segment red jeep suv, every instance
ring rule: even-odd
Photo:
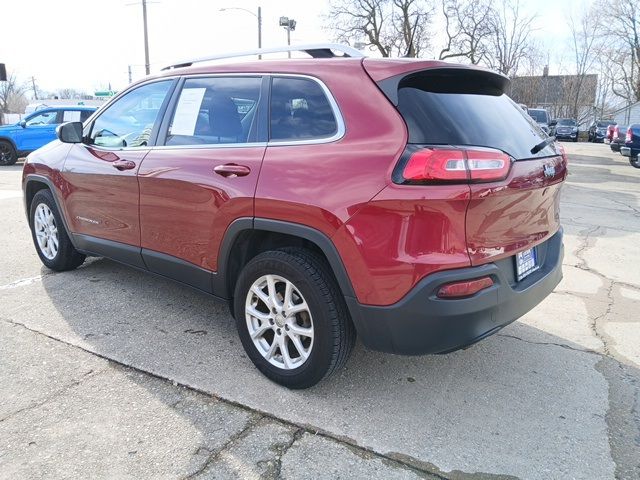
[[[486,69],[434,61],[371,59],[348,47],[328,45],[301,47],[312,58],[191,66],[207,58],[176,65],[129,87],[85,122],[60,125],[57,140],[28,156],[23,173],[24,201],[37,253],[46,267],[59,271],[77,268],[87,255],[104,257],[175,280],[228,302],[247,354],[262,374],[289,388],[308,388],[344,365],[358,335],[366,347],[398,354],[444,353],[469,346],[517,319],[545,298],[560,281],[563,246],[559,215],[560,190],[567,173],[564,154],[527,114],[504,93],[510,80]]]

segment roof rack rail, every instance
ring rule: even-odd
[[[357,58],[363,58],[365,55],[360,51],[350,46],[338,44],[310,44],[306,45],[301,45],[289,46],[266,48],[215,55],[188,60],[166,66],[161,70],[166,70],[190,66],[196,63],[223,59],[272,53],[295,52],[305,52],[314,58],[342,58],[346,57]],[[342,52],[344,55],[336,55],[334,51]]]

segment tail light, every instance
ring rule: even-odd
[[[490,149],[478,149],[426,148],[412,152],[402,171],[402,181],[409,183],[449,182],[462,183],[499,181],[507,177],[511,166],[511,158],[501,151]]]
[[[618,126],[615,126],[613,130],[613,135],[612,139],[617,139],[619,134],[619,130]]]
[[[627,130],[625,138],[625,143],[630,143],[632,140],[632,129],[629,127]]]

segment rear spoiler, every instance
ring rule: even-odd
[[[462,66],[458,67],[440,67],[400,74],[378,81],[378,86],[392,103],[396,106],[398,105],[398,89],[402,87],[412,87],[436,93],[460,93],[490,95],[498,96],[504,94],[510,83],[509,78],[499,73],[483,69]]]

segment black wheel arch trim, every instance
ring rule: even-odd
[[[65,218],[64,211],[61,207],[57,191],[52,181],[47,177],[37,174],[28,174],[24,180],[23,191],[23,200],[27,219],[30,226],[30,213],[29,211],[30,205],[27,204],[27,186],[33,182],[42,183],[46,185],[51,192],[57,209],[66,231],[74,248],[78,249],[74,237],[74,236],[68,226],[67,218]]]
[[[305,239],[315,244],[324,253],[335,276],[342,293],[346,297],[355,297],[355,292],[339,253],[334,244],[328,236],[316,229],[308,226],[291,222],[255,217],[243,217],[232,222],[227,229],[219,250],[217,274],[213,278],[213,290],[215,295],[224,298],[229,298],[233,296],[228,287],[227,280],[228,263],[235,241],[242,232],[248,230],[258,230],[277,233],[281,233]]]

